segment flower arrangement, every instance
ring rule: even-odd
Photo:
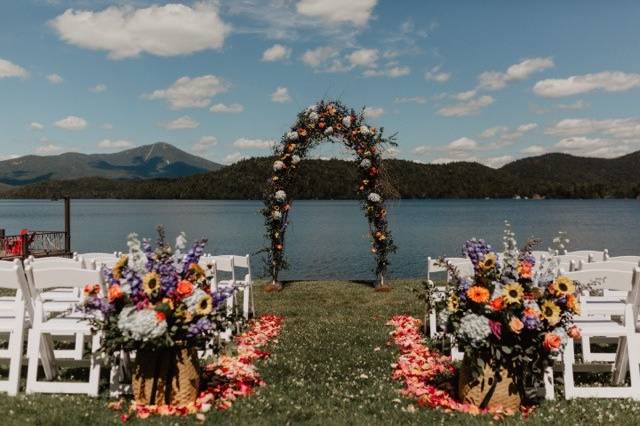
[[[518,249],[514,234],[507,223],[504,239],[504,250],[500,257],[482,240],[473,239],[466,242],[462,251],[474,265],[474,275],[469,277],[461,276],[456,268],[442,259],[453,280],[453,284],[443,302],[440,317],[445,332],[453,338],[465,355],[465,361],[471,369],[472,377],[478,377],[487,366],[496,374],[505,369],[523,397],[525,388],[541,383],[544,368],[552,362],[552,357],[560,351],[566,339],[578,337],[580,332],[572,323],[573,314],[580,314],[580,304],[577,297],[578,288],[569,278],[557,275],[557,266],[554,262],[542,260],[538,266],[531,252],[537,241],[529,241],[522,249]]]
[[[266,236],[271,244],[267,249],[267,266],[275,285],[279,272],[287,266],[284,254],[284,239],[292,203],[291,192],[293,181],[299,163],[307,154],[309,150],[324,140],[339,141],[355,152],[354,161],[359,172],[358,192],[363,200],[363,209],[368,220],[372,242],[371,251],[376,257],[376,266],[375,271],[381,282],[389,264],[388,257],[395,249],[386,217],[387,211],[384,205],[382,182],[381,181],[382,151],[385,144],[395,145],[392,139],[383,137],[382,131],[365,124],[363,113],[358,114],[336,101],[321,101],[298,114],[296,122],[283,136],[280,144],[274,149],[276,158],[273,164],[273,172],[264,194],[264,207],[262,211],[265,218]]]
[[[184,254],[186,240],[183,233],[177,238],[175,249],[167,244],[163,228],[159,227],[157,246],[155,250],[148,240],[140,241],[136,234],[130,234],[128,240],[129,254],[121,256],[113,268],[105,270],[107,289],[106,295],[101,294],[100,285],[87,285],[83,292],[81,309],[94,313],[93,328],[105,334],[100,351],[109,357],[123,350],[128,351],[142,349],[181,347],[204,347],[212,344],[215,332],[225,329],[232,319],[224,310],[217,309],[230,294],[211,289],[211,278],[198,264],[207,240],[199,240]]]

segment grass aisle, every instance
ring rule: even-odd
[[[391,365],[397,354],[396,349],[385,347],[390,328],[383,324],[394,314],[420,315],[421,308],[410,289],[416,282],[394,282],[392,292],[375,294],[370,287],[355,283],[326,281],[322,282],[296,282],[280,293],[266,294],[257,288],[256,303],[259,313],[274,313],[285,317],[284,326],[277,343],[266,349],[272,352],[272,358],[257,365],[267,385],[251,397],[240,399],[226,412],[209,412],[205,424],[260,425],[308,424],[315,425],[352,424],[361,425],[394,424],[426,424],[471,425],[490,424],[490,418],[445,413],[418,407],[414,402],[399,395],[400,383],[390,381]],[[106,398],[93,399],[79,396],[37,396],[10,398],[0,394],[1,424],[85,425],[118,424],[117,414],[106,408]],[[529,425],[550,424],[640,424],[640,403],[622,400],[598,401],[544,403],[525,423]],[[164,418],[154,417],[144,421],[130,421],[137,424],[194,424],[194,418]],[[505,425],[522,424],[520,416],[504,420]]]

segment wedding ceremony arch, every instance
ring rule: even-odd
[[[388,228],[387,211],[385,207],[383,186],[381,178],[382,150],[385,145],[396,145],[392,138],[384,138],[382,129],[368,126],[365,120],[364,108],[359,114],[337,101],[320,101],[299,113],[296,121],[275,148],[272,175],[267,184],[264,195],[264,207],[262,211],[265,218],[266,236],[270,245],[266,248],[268,269],[272,279],[272,285],[277,286],[279,272],[287,267],[285,256],[285,235],[292,203],[291,192],[299,163],[306,157],[311,149],[325,141],[341,143],[354,152],[354,162],[359,171],[358,193],[362,201],[362,208],[368,221],[371,240],[371,251],[376,260],[375,273],[377,278],[375,283],[376,287],[384,286],[384,279],[389,263],[388,257],[396,248]]]

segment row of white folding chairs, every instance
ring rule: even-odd
[[[237,303],[235,295],[237,290],[242,296],[242,314],[245,319],[255,315],[255,309],[253,289],[253,277],[251,268],[250,255],[239,256],[237,255],[216,255],[206,254],[200,258],[199,263],[212,278],[214,290],[223,289],[232,290],[232,295],[227,301],[228,305],[228,309],[234,309]]]
[[[31,260],[26,262],[25,269],[18,260],[10,264],[2,263],[0,270],[0,288],[15,290],[12,302],[4,299],[0,305],[0,332],[9,335],[9,345],[7,351],[0,351],[0,357],[9,360],[9,379],[1,385],[0,390],[6,390],[11,396],[18,393],[21,367],[23,363],[24,333],[28,330],[27,356],[28,364],[26,392],[65,393],[83,393],[97,396],[100,365],[92,355],[89,359],[77,359],[76,350],[67,352],[54,349],[53,337],[68,336],[77,341],[77,336],[91,336],[91,328],[84,313],[69,311],[69,306],[74,302],[72,298],[73,292],[68,292],[66,301],[61,301],[61,296],[52,290],[57,288],[80,289],[89,283],[101,283],[102,275],[100,271],[79,268],[75,265],[62,261],[51,267],[43,267],[49,261],[35,267],[40,262]],[[61,362],[89,366],[89,382],[66,382],[56,381],[57,369]],[[92,352],[99,348],[99,336],[92,336]],[[39,380],[38,375],[38,365],[42,365],[47,380]]]

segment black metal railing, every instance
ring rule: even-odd
[[[0,259],[22,258],[26,258],[30,256],[38,257],[55,256],[70,256],[69,237],[66,231],[29,231],[16,235],[3,235],[0,233]]]

